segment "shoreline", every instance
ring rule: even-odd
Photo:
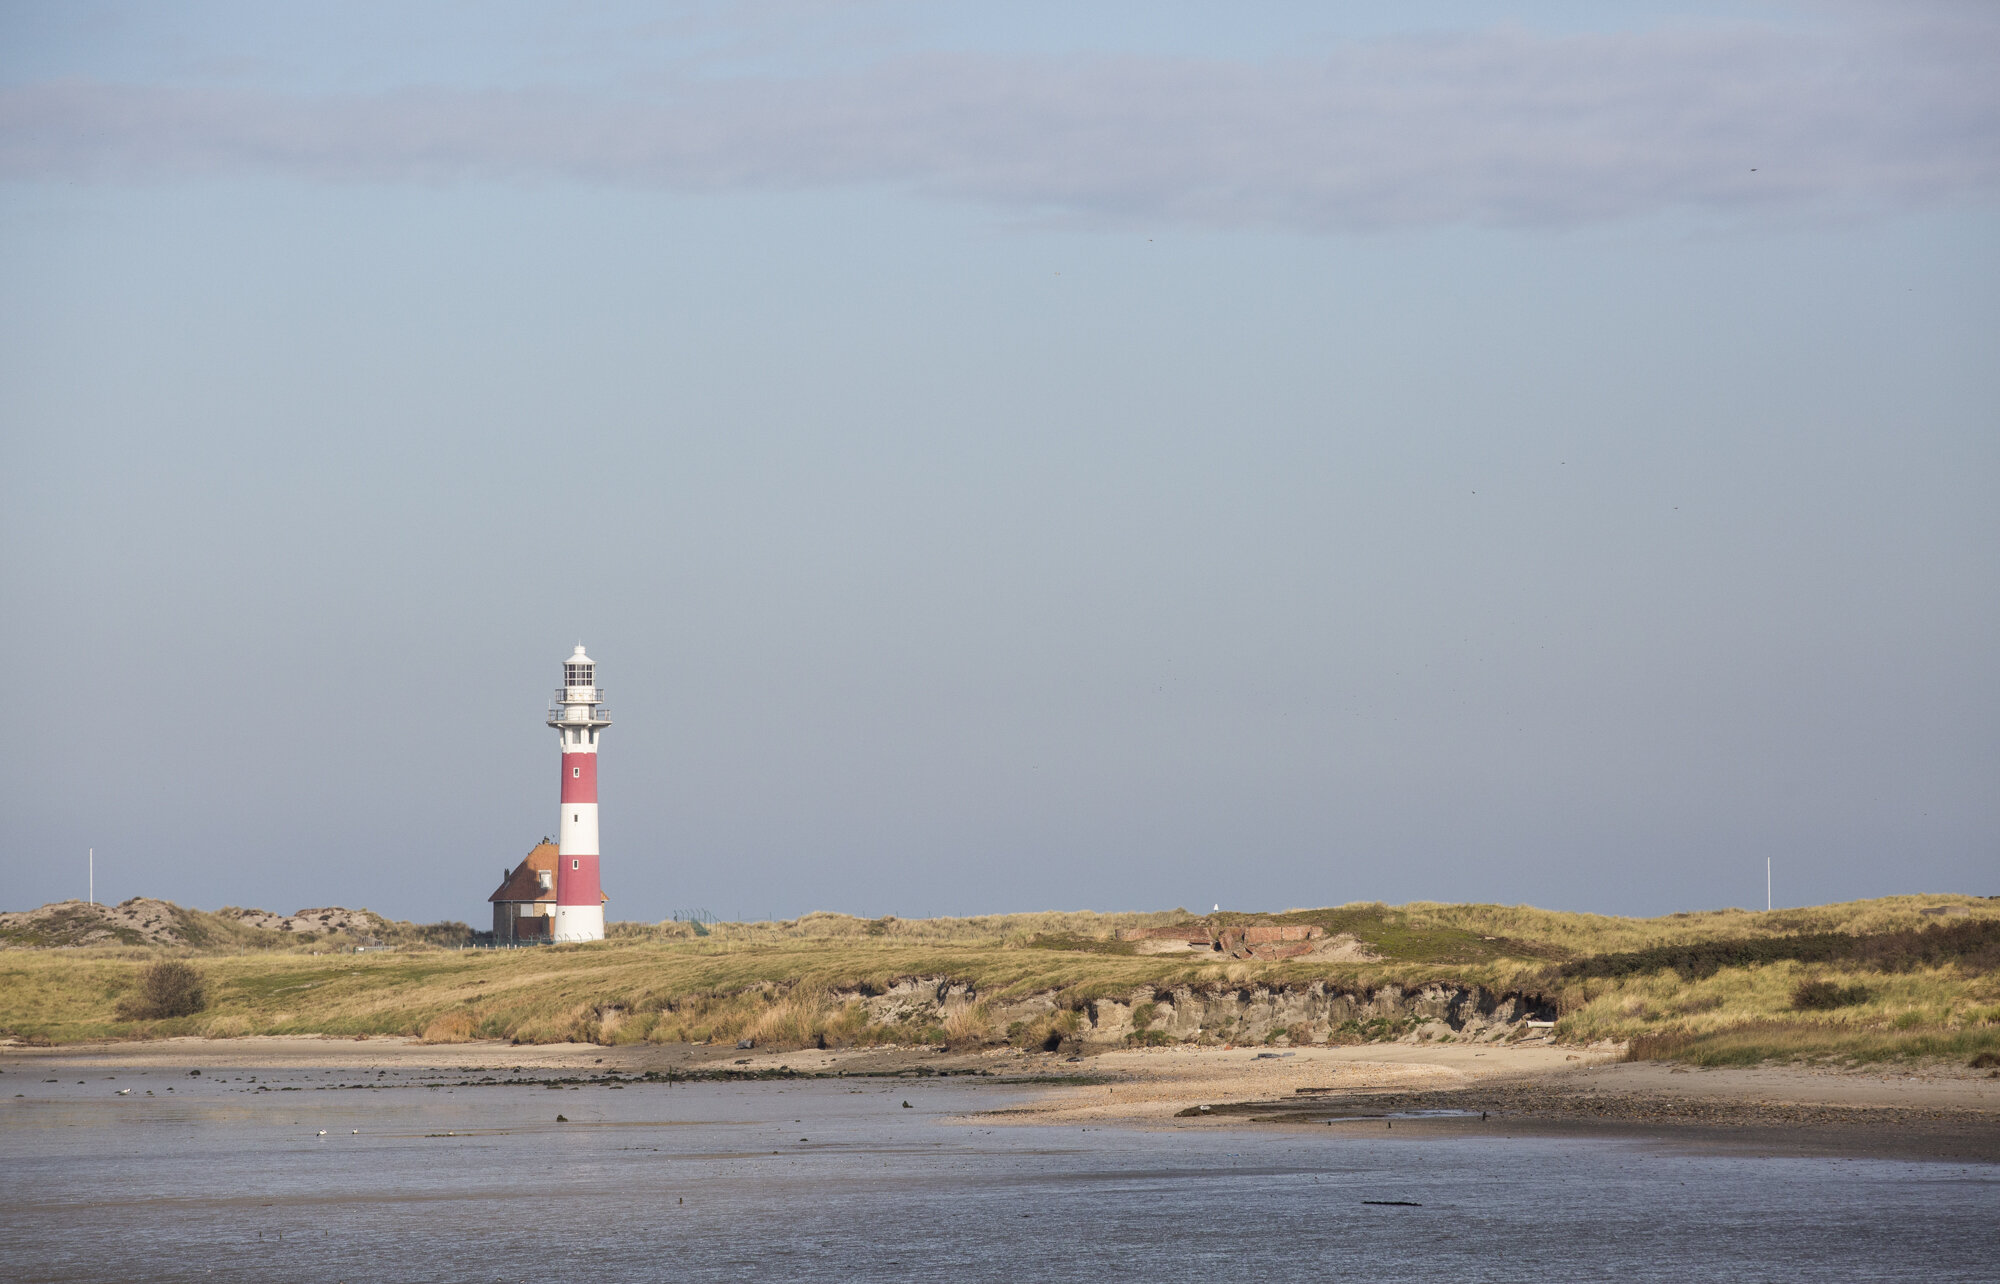
[[[457,1084],[603,1083],[697,1079],[877,1078],[934,1081],[964,1077],[1037,1089],[1032,1100],[963,1117],[983,1125],[1118,1126],[1165,1130],[1234,1128],[1442,1139],[1484,1135],[1618,1138],[1773,1154],[2000,1162],[2000,1077],[1944,1065],[1853,1070],[1818,1068],[1697,1069],[1654,1062],[1622,1063],[1616,1050],[1539,1046],[1377,1044],[1273,1050],[1172,1048],[1116,1050],[1078,1057],[1004,1049],[957,1053],[922,1047],[773,1051],[697,1045],[426,1043],[403,1037],[193,1038],[39,1047],[0,1043],[0,1086],[58,1070],[73,1074],[254,1071],[263,1076],[376,1075],[370,1086],[396,1087],[439,1076],[488,1075]]]
[[[1701,1069],[1656,1062],[1625,1063],[1614,1053],[1571,1053],[1560,1049],[1361,1047],[1301,1050],[1295,1059],[1234,1061],[1245,1053],[1115,1052],[1099,1058],[1099,1073],[1131,1072],[1132,1082],[1050,1090],[1034,1102],[996,1113],[1015,1122],[1334,1131],[1427,1138],[1503,1135],[1615,1137],[1705,1148],[1726,1147],[1777,1155],[1824,1155],[2000,1163],[2000,1078],[1954,1065],[1857,1070],[1788,1066]]]

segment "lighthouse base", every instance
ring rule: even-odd
[[[555,910],[552,934],[553,939],[558,942],[597,941],[605,938],[603,906],[571,906],[558,904]]]

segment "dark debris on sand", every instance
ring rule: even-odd
[[[1695,1142],[1736,1142],[1782,1152],[1868,1153],[1900,1157],[2000,1161],[2000,1110],[1858,1106],[1607,1091],[1581,1085],[1510,1084],[1443,1090],[1399,1092],[1312,1093],[1294,1099],[1222,1103],[1183,1109],[1181,1117],[1234,1118],[1255,1124],[1329,1125],[1396,1122],[1399,1137],[1409,1130],[1428,1133],[1585,1134],[1640,1136]],[[1443,1116],[1424,1116],[1429,1111],[1462,1112]]]

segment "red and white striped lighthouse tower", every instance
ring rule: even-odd
[[[604,939],[603,899],[599,869],[597,770],[599,732],[611,724],[602,689],[595,684],[594,664],[580,643],[564,664],[564,685],[556,691],[546,722],[558,731],[561,747],[561,799],[556,886],[557,902],[551,937],[558,941],[591,941]]]

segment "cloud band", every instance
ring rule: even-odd
[[[268,89],[39,82],[0,89],[0,176],[65,176],[129,182],[255,172],[346,182],[573,181],[701,192],[885,184],[1037,215],[1322,231],[1449,223],[1568,225],[1687,207],[1737,212],[1853,204],[1903,206],[1991,197],[2000,174],[2000,22],[1936,20],[1808,33],[1745,25],[1557,38],[1510,30],[1350,45],[1326,56],[1258,62],[1128,57],[1045,58],[926,53],[843,74],[750,78],[669,77],[642,94],[416,88],[369,95],[303,95]]]

